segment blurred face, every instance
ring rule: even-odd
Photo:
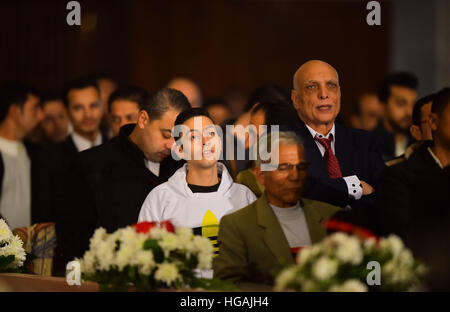
[[[65,107],[62,101],[58,100],[50,101],[45,103],[43,110],[44,117],[41,123],[41,126],[45,136],[53,142],[61,142],[65,140],[68,134],[68,130],[69,118]]]
[[[280,170],[288,164],[296,165],[300,163],[306,163],[303,149],[295,144],[279,145],[279,162],[278,169],[271,171],[261,171],[259,167],[257,167],[255,172],[260,183],[265,186],[267,196],[270,203],[278,207],[289,207],[295,205],[301,196],[302,190],[307,174],[306,170],[298,170],[295,166],[290,170]]]
[[[207,108],[208,112],[210,115],[215,124],[220,126],[224,124],[230,117],[230,113],[229,109],[223,106],[219,105],[214,105]]]
[[[148,119],[148,115],[146,111],[140,111],[139,113],[137,126],[143,130],[143,138],[140,147],[147,159],[154,162],[160,162],[171,154],[171,148],[174,143],[174,140],[172,136],[172,128],[174,127],[174,123],[180,111],[178,111],[171,109],[164,113],[160,119],[151,121]]]
[[[204,116],[197,116],[187,120],[182,124],[185,126],[182,130],[181,137],[182,146],[180,150],[190,167],[203,168],[209,168],[215,166],[220,157],[221,147],[221,142],[220,137],[217,132],[216,128],[211,119]]]
[[[126,124],[136,123],[138,117],[139,109],[138,103],[132,101],[119,99],[111,103],[110,117],[110,121],[112,128],[114,136],[118,135],[121,127]]]
[[[11,107],[18,113],[14,113],[14,117],[23,135],[24,136],[31,132],[37,125],[41,121],[43,117],[42,109],[40,105],[39,98],[32,94],[29,94],[27,100],[24,104],[23,108],[19,108],[18,106],[14,105]]]
[[[99,93],[95,87],[89,87],[82,89],[73,89],[68,92],[68,109],[70,118],[75,132],[82,136],[91,135],[98,133],[101,119],[103,111],[101,106]]]
[[[323,62],[317,61],[313,61],[305,64],[300,67],[295,76],[294,89],[292,92],[292,99],[295,107],[301,119],[312,128],[319,132],[324,126],[331,129],[335,119],[339,112],[340,108],[340,99],[341,95],[340,88],[336,71],[329,65]]]
[[[189,80],[185,79],[175,79],[170,83],[168,87],[174,89],[175,89],[183,93],[189,101],[192,107],[201,107],[201,97],[200,92],[195,84]]]
[[[385,106],[385,117],[389,123],[393,128],[395,132],[401,132],[407,131],[412,123],[412,114],[414,105],[417,99],[417,93],[415,90],[404,87],[398,86],[391,86],[390,95]]]
[[[450,150],[450,103],[446,105],[446,107],[439,118],[435,113],[430,113],[430,125],[433,132],[433,136],[435,143],[440,145],[440,147]]]
[[[361,112],[360,119],[362,129],[370,131],[374,129],[377,125],[382,114],[383,107],[379,101],[377,96],[373,95],[368,95],[361,98],[360,108]]]

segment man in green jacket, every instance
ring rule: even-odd
[[[285,266],[294,263],[296,253],[299,248],[309,246],[322,240],[326,234],[326,230],[321,224],[341,208],[325,203],[301,198],[301,193],[307,174],[308,164],[305,160],[305,155],[302,145],[293,133],[285,132],[277,132],[269,135],[266,141],[268,145],[262,142],[262,150],[271,150],[263,148],[271,144],[277,153],[270,153],[270,163],[265,163],[258,159],[256,164],[255,173],[259,183],[265,186],[265,191],[261,198],[244,208],[221,219],[218,239],[220,248],[219,256],[215,259],[213,265],[215,277],[232,281],[238,284],[248,282],[253,283],[272,284],[277,273]]]

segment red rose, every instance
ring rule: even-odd
[[[157,226],[156,222],[151,222],[145,221],[133,225],[133,228],[139,233],[147,234],[152,228]]]
[[[173,224],[169,221],[163,221],[160,223],[160,227],[163,228],[164,228],[169,232],[173,233],[175,229],[174,228]]]

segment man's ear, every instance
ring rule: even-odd
[[[430,113],[428,120],[429,125],[431,129],[433,132],[437,131],[438,125],[438,118],[436,114],[434,113]]]
[[[138,115],[137,123],[138,127],[142,129],[150,122],[148,114],[145,110],[141,110]]]
[[[298,109],[297,97],[297,91],[294,89],[292,89],[291,94],[291,99],[294,107],[297,111],[299,108]]]
[[[410,134],[412,135],[415,140],[420,141],[422,140],[422,133],[420,129],[417,125],[411,125],[409,131],[410,129]]]
[[[261,167],[260,166],[256,166],[254,169],[254,173],[256,178],[259,183],[260,184],[264,186],[265,185],[264,172],[261,171]]]

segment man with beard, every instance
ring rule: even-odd
[[[417,88],[418,82],[416,77],[410,73],[404,72],[397,72],[389,75],[379,86],[378,95],[380,101],[384,106],[384,112],[381,120],[374,132],[378,138],[384,161],[388,161],[405,153],[406,148],[414,141],[409,132],[409,128],[412,123],[412,114],[414,105],[417,99]]]
[[[71,169],[70,181],[66,194],[66,204],[60,208],[64,209],[56,228],[61,240],[66,260],[82,256],[84,251],[88,249],[89,240],[96,228],[102,227],[110,232],[137,222],[140,209],[148,193],[156,186],[166,181],[181,164],[170,157],[172,145],[175,143],[171,133],[175,120],[179,113],[191,108],[187,98],[180,92],[174,89],[164,88],[156,93],[146,101],[143,108],[139,112],[136,124],[125,125],[120,130],[119,135],[106,144],[81,153]]]

